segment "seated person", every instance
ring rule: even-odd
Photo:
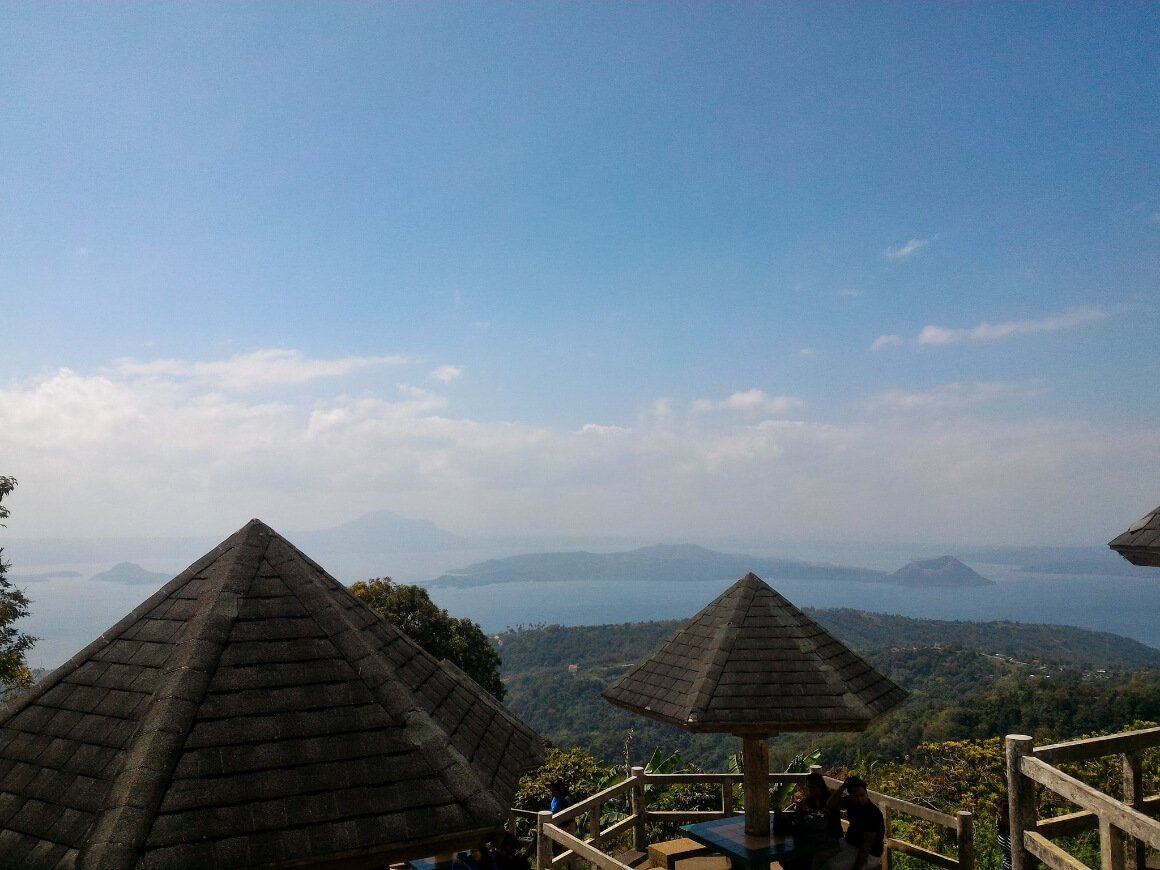
[[[841,824],[840,814],[829,806],[831,791],[823,776],[817,772],[810,772],[803,782],[804,794],[793,806],[796,829],[815,832],[835,840],[841,839],[843,835]]]
[[[828,803],[831,791],[821,773],[811,772],[803,781],[804,792],[792,807],[793,815],[793,834],[795,839],[800,837],[818,847],[818,851],[811,857],[784,858],[780,860],[783,870],[807,870],[829,857],[837,847],[837,842],[842,836],[840,813],[830,808]]]
[[[531,870],[528,858],[519,847],[519,843],[515,835],[509,832],[505,832],[500,839],[499,844],[494,854],[497,870]]]
[[[849,825],[844,838],[839,841],[839,850],[824,859],[820,865],[821,870],[869,870],[880,866],[884,848],[885,822],[881,811],[870,801],[865,781],[855,776],[850,776],[830,795],[828,806],[835,811],[845,808]]]

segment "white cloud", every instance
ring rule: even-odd
[[[245,391],[268,386],[301,384],[322,378],[343,376],[368,367],[401,365],[407,360],[398,355],[350,357],[328,360],[318,360],[307,358],[298,351],[285,349],[262,349],[225,360],[208,362],[189,362],[172,359],[166,359],[143,362],[128,358],[116,360],[112,369],[116,374],[140,377],[168,377],[176,379],[194,379],[226,390]]]
[[[698,399],[693,402],[692,408],[695,413],[704,413],[724,411],[751,414],[783,414],[802,406],[803,402],[800,398],[785,396],[771,396],[759,389],[752,389],[735,393],[720,401],[705,399]]]
[[[852,288],[843,288],[838,291],[838,296],[846,298],[857,298],[863,295],[862,291]]]
[[[968,330],[962,329],[950,329],[932,325],[923,327],[918,337],[918,343],[924,345],[945,345],[955,343],[962,340],[968,336]]]
[[[874,340],[870,348],[874,352],[889,347],[903,344],[903,340],[901,336],[894,334],[883,334]]]
[[[886,249],[883,253],[887,259],[899,261],[908,259],[916,254],[930,243],[931,239],[923,239],[913,238],[904,244]]]
[[[893,389],[874,394],[864,403],[867,407],[899,411],[937,411],[959,409],[974,405],[1018,398],[1028,398],[1043,393],[1045,388],[1042,380],[1034,379],[1020,382],[978,382],[968,383],[954,382],[926,391],[908,391]]]
[[[655,536],[824,537],[841,528],[842,537],[1048,543],[1113,535],[1140,504],[1154,504],[1153,482],[1138,469],[1160,466],[1160,429],[1050,419],[1021,422],[977,420],[968,415],[974,405],[1035,393],[1038,383],[962,383],[921,392],[881,394],[841,424],[684,412],[659,399],[631,423],[599,420],[569,431],[524,421],[490,421],[466,418],[440,393],[407,385],[376,397],[335,395],[306,399],[293,390],[280,402],[227,396],[196,378],[63,371],[0,390],[0,457],[21,483],[7,534],[13,537],[229,533],[254,515],[284,530],[324,527],[384,506],[465,534],[601,534]],[[717,411],[799,407],[755,390],[709,404]],[[915,412],[904,427],[882,409],[958,411],[954,419]]]
[[[1064,330],[1104,320],[1110,315],[1106,310],[1096,307],[1077,307],[1037,320],[1009,321],[994,324],[984,321],[972,329],[952,328],[930,325],[923,328],[918,337],[919,344],[937,346],[952,344],[966,340],[979,341],[993,341],[1016,336]]]
[[[461,377],[463,373],[463,367],[452,365],[442,365],[433,370],[428,376],[432,379],[444,383],[449,383]]]
[[[818,351],[812,347],[803,347],[798,352],[798,356],[804,358],[813,358],[818,355]]]

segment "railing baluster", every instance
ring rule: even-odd
[[[960,870],[973,870],[975,861],[975,855],[973,837],[973,814],[968,811],[960,811],[956,814],[957,824],[957,846],[959,866]]]
[[[1033,782],[1022,773],[1021,760],[1024,756],[1033,754],[1033,740],[1030,736],[1016,734],[1006,736],[1006,757],[1009,798],[1009,817],[1012,859],[1012,870],[1035,870],[1035,858],[1027,851],[1024,838],[1025,831],[1035,831],[1037,816]]]
[[[1143,809],[1143,796],[1141,755],[1138,751],[1121,754],[1123,776],[1124,802],[1135,809]],[[1125,833],[1125,870],[1146,870],[1146,850],[1144,842]]]

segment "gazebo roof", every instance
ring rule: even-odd
[[[254,519],[44,680],[0,720],[0,853],[9,867],[208,868],[266,866],[374,866],[466,845],[506,821],[520,774],[542,754],[541,739],[455,666],[434,659],[268,526]]]
[[[875,718],[903,701],[907,693],[876,670],[751,572],[706,607],[661,648],[602,693],[612,704],[691,731],[762,735],[788,731],[863,730]]]
[[[1158,507],[1133,524],[1124,532],[1110,542],[1108,546],[1134,565],[1160,567],[1160,507]]]

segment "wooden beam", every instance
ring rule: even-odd
[[[1049,839],[1053,839],[1063,836],[1069,836],[1098,827],[1098,815],[1088,810],[1082,810],[1075,812],[1039,820],[1036,827],[1036,831]],[[1154,795],[1143,799],[1140,811],[1152,817],[1160,816],[1160,795]]]
[[[1090,759],[1113,754],[1131,753],[1160,745],[1160,727],[1145,729],[1036,747],[1034,753],[1036,757],[1052,764]]]
[[[769,763],[767,738],[745,735],[743,739],[743,785],[745,800],[745,831],[747,835],[768,837],[770,830]]]
[[[959,864],[957,860],[908,842],[891,838],[886,841],[887,849],[893,852],[897,852],[915,857],[946,870],[958,870]]]
[[[1109,823],[1156,848],[1160,848],[1160,823],[1155,820],[1088,785],[1064,773],[1035,757],[1025,755],[1021,760],[1020,769],[1025,776],[1045,786],[1078,806],[1094,811]]]
[[[1052,870],[1092,870],[1086,864],[1080,861],[1070,854],[1038,833],[1029,831],[1024,834],[1024,841],[1028,852],[1048,866]]]
[[[602,870],[633,870],[613,857],[591,846],[582,840],[564,831],[553,824],[544,824],[543,829],[545,834],[551,839],[580,857],[590,862]]]

